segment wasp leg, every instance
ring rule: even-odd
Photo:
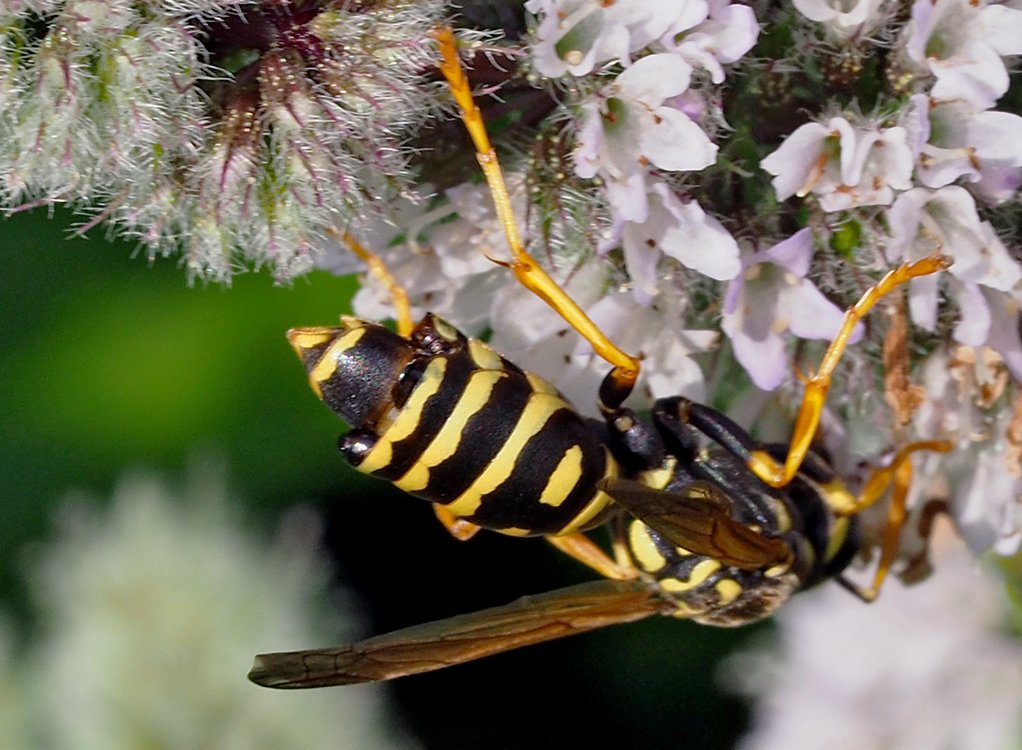
[[[658,399],[653,408],[652,417],[670,452],[679,457],[681,464],[692,463],[698,449],[693,430],[697,430],[717,443],[747,464],[751,462],[753,454],[765,451],[745,430],[719,411],[681,396]]]
[[[913,474],[910,458],[912,453],[924,450],[945,453],[950,451],[952,447],[948,441],[921,441],[905,445],[896,455],[889,466],[877,469],[872,472],[854,505],[847,509],[839,509],[839,514],[848,516],[858,513],[877,502],[891,488],[891,499],[880,543],[880,559],[870,587],[861,587],[839,575],[838,580],[842,585],[867,602],[875,600],[896,558],[901,535],[907,516],[907,497]],[[929,531],[930,525],[925,526],[924,533]]]
[[[774,488],[784,487],[794,478],[814,439],[833,373],[848,344],[855,327],[869,312],[879,300],[910,279],[935,273],[949,267],[951,262],[947,255],[934,255],[912,263],[906,263],[891,271],[865,293],[857,303],[846,311],[844,322],[837,336],[830,344],[817,371],[807,382],[786,458],[782,465],[764,450],[754,450],[748,461],[749,468],[763,481]]]
[[[936,519],[941,513],[949,515],[949,507],[946,500],[938,499],[932,499],[923,504],[920,510],[917,525],[917,531],[923,542],[921,550],[916,554],[906,559],[905,567],[899,574],[899,578],[906,583],[915,583],[924,579],[932,572],[933,567],[929,557],[929,541],[933,531],[933,526]]]
[[[628,562],[621,559],[615,548],[615,555],[618,559],[613,559],[591,539],[580,532],[571,534],[562,536],[546,536],[546,540],[557,549],[570,557],[592,569],[606,578],[625,581],[634,579],[638,577],[638,570]]]
[[[349,232],[338,230],[332,230],[333,234],[366,264],[369,272],[389,291],[395,309],[396,332],[403,337],[408,338],[412,332],[414,326],[408,294],[404,287],[398,283],[380,257],[363,246]]]
[[[456,516],[444,506],[433,502],[432,506],[435,515],[451,536],[460,541],[465,541],[476,535],[481,529],[481,527],[466,520]]]
[[[523,286],[543,300],[592,345],[595,352],[614,367],[600,387],[600,406],[605,412],[612,411],[622,403],[631,391],[637,379],[640,367],[638,359],[623,352],[597,327],[581,308],[538,264],[534,258],[525,250],[512,209],[506,185],[498,159],[490,141],[480,112],[473,99],[470,86],[461,65],[453,32],[448,28],[442,28],[435,33],[443,59],[440,69],[446,79],[477,152],[477,158],[486,179],[511,252],[512,260],[508,262],[494,261],[508,267]]]

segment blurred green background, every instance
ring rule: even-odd
[[[59,210],[52,219],[40,211],[0,220],[0,332],[0,402],[3,416],[0,437],[0,608],[13,618],[22,642],[32,642],[34,622],[24,579],[26,551],[52,533],[55,509],[69,489],[86,489],[105,497],[124,470],[141,466],[179,477],[192,455],[211,451],[225,458],[234,494],[246,500],[249,521],[269,532],[285,510],[297,503],[311,504],[323,513],[337,580],[355,591],[364,609],[367,635],[479,608],[591,577],[538,540],[517,540],[484,533],[468,543],[456,543],[437,525],[428,506],[347,471],[334,446],[343,425],[309,392],[302,369],[282,334],[289,326],[331,323],[346,306],[355,282],[316,272],[287,288],[275,287],[266,273],[237,275],[232,287],[189,287],[175,258],[148,264],[129,243],[69,237],[73,218]],[[434,674],[400,680],[389,687],[393,707],[426,748],[585,746],[731,748],[747,722],[742,702],[715,690],[715,669],[723,654],[761,632],[756,628],[728,632],[661,618],[527,649]],[[284,648],[329,644],[279,644]]]

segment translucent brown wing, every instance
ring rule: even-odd
[[[654,614],[673,610],[672,606],[658,598],[654,587],[642,582],[601,580],[523,598],[506,605],[407,628],[349,645],[323,649],[257,655],[248,677],[259,685],[278,688],[311,688],[385,680],[439,669],[525,646],[615,624],[638,620]]]
[[[708,482],[694,482],[681,492],[657,490],[632,480],[616,479],[604,479],[599,486],[627,511],[658,532],[672,543],[693,553],[714,558],[729,566],[751,570],[789,562],[792,553],[782,539],[768,537],[732,518],[730,503],[720,490]]]

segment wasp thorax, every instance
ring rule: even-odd
[[[310,384],[315,393],[336,413],[353,427],[372,425],[391,409],[394,389],[400,376],[413,357],[414,349],[408,340],[382,326],[343,316],[341,327],[314,327],[290,329],[288,339],[308,371]]]

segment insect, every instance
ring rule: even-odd
[[[831,577],[865,599],[873,599],[893,561],[911,475],[910,455],[921,450],[946,452],[951,446],[939,440],[905,444],[886,467],[875,470],[856,497],[812,445],[832,375],[856,325],[880,299],[910,279],[944,270],[950,263],[941,255],[897,267],[872,287],[846,313],[843,326],[807,385],[789,444],[761,445],[722,412],[679,396],[657,400],[647,421],[622,405],[638,377],[639,362],[611,343],[529,256],[516,235],[505,188],[450,37],[440,37],[447,76],[472,136],[513,250],[511,269],[522,283],[553,306],[613,367],[598,391],[602,421],[584,418],[546,381],[519,368],[479,340],[469,338],[432,314],[415,324],[399,304],[398,331],[346,316],[340,326],[292,329],[288,337],[307,368],[312,389],[353,428],[340,441],[341,452],[353,466],[434,503],[443,522],[459,537],[483,527],[511,535],[541,535],[603,575],[606,579],[516,600],[511,604],[417,626],[335,648],[258,655],[249,677],[261,686],[301,688],[384,680],[436,669],[571,634],[663,613],[720,626],[741,625],[768,616],[795,592]],[[841,575],[861,546],[855,515],[890,492],[889,528],[871,588],[860,588]],[[581,532],[607,522],[613,531],[613,557]]]

